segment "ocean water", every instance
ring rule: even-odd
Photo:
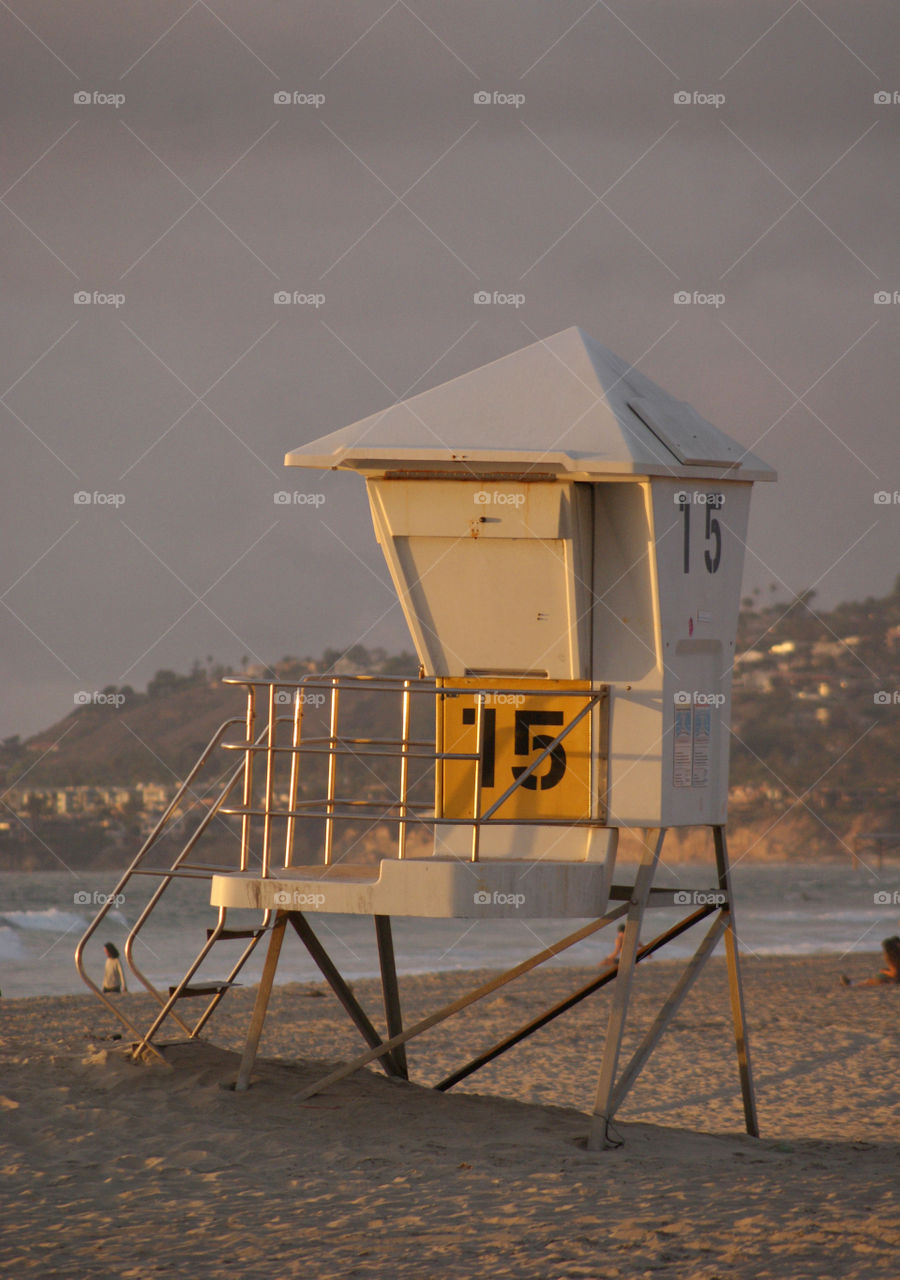
[[[823,955],[837,962],[851,953],[878,953],[882,938],[900,931],[900,867],[886,867],[880,874],[850,865],[742,864],[734,868],[735,910],[742,949],[752,955]],[[75,945],[98,909],[95,904],[114,887],[116,873],[0,873],[0,990],[5,998],[86,992],[72,962]],[[524,920],[487,921],[394,919],[394,939],[398,970],[402,973],[510,967],[577,928],[580,921]],[[216,914],[208,905],[208,882],[181,880],[170,887],[139,938],[134,956],[150,981],[161,988],[178,981],[205,941],[205,927],[215,924]],[[309,919],[340,970],[350,979],[375,975],[379,968],[371,918],[310,913]],[[157,881],[137,876],[127,885],[124,900],[113,907],[87,948],[87,967],[97,981],[103,973],[103,942],[112,941],[120,948]],[[277,974],[280,983],[319,980],[320,975],[298,939],[287,937]],[[595,966],[612,948],[616,925],[565,951],[553,964]],[[707,867],[670,865],[659,873],[658,884],[679,888],[711,889],[714,878]],[[198,974],[201,979],[223,978],[239,953],[240,941],[219,943]],[[649,911],[642,934],[644,942],[685,914],[685,907]],[[663,954],[677,959],[693,953],[701,931],[697,928],[668,946]],[[254,984],[262,970],[263,943],[240,975],[240,982]],[[257,913],[233,912],[228,918],[233,927],[255,923]],[[634,869],[620,866],[615,880],[628,884]]]

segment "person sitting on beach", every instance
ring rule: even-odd
[[[127,990],[124,974],[119,957],[119,953],[114,943],[108,942],[103,946],[107,958],[104,971],[102,989],[104,993],[119,993]]]
[[[866,987],[887,984],[900,984],[900,936],[895,935],[882,941],[882,948],[885,966],[878,974],[870,978],[854,982],[845,975],[841,975],[840,982],[845,986]]]

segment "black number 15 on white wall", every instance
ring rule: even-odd
[[[709,494],[705,507],[705,535],[704,562],[707,573],[716,573],[720,566],[722,553],[722,534],[720,522],[714,514],[723,505],[723,496],[718,494]],[[691,514],[693,503],[688,500],[682,500],[679,505],[683,518],[683,573],[688,574],[691,568],[690,544],[691,538]]]

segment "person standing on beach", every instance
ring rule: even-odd
[[[613,951],[609,955],[605,957],[601,963],[606,964],[617,964],[623,948],[625,931],[625,924],[620,924],[618,928]]]
[[[117,948],[113,943],[108,942],[103,946],[107,958],[104,971],[102,989],[104,993],[118,993],[127,991],[127,987]]]

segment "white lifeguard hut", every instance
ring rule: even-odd
[[[430,1026],[621,916],[626,924],[622,953],[591,984],[437,1084],[446,1089],[607,983],[615,981],[591,1137],[592,1146],[606,1146],[609,1121],[718,941],[725,935],[746,1126],[757,1133],[726,843],[731,680],[751,485],[776,476],[764,463],[578,328],[571,328],[291,452],[287,466],[358,471],[366,483],[374,525],[421,663],[418,680],[314,675],[300,682],[250,681],[241,741],[212,743],[239,753],[240,763],[214,810],[241,817],[241,867],[208,871],[219,922],[193,968],[165,1000],[137,969],[137,976],[160,999],[161,1013],[140,1043],[148,1047],[216,940],[244,936],[247,954],[269,932],[269,951],[237,1085],[247,1088],[287,923],[298,932],[369,1044],[369,1052],[309,1088],[312,1094],[371,1060],[405,1076],[405,1044]],[[391,916],[591,919],[568,938],[413,1027],[403,1030],[390,929]],[[380,1037],[325,953],[306,917],[320,911],[374,916],[384,987],[387,1038]],[[667,827],[711,827],[717,876],[684,919],[645,946],[638,941],[646,908],[686,900],[653,884]],[[632,975],[638,961],[711,914],[711,927],[628,1065],[617,1075]],[[367,866],[335,845],[339,824],[371,818],[397,826],[396,855]],[[401,727],[394,738],[376,738],[341,724],[349,703],[374,696],[397,699]],[[346,758],[365,758],[370,773],[395,767],[385,795],[341,796],[339,777]],[[616,883],[618,832],[639,831],[644,853],[635,879]],[[297,826],[312,817],[322,828],[322,861],[298,866],[293,855]],[[324,795],[303,798],[304,761],[324,756]],[[251,907],[264,913],[254,930],[229,930],[225,913]],[[212,999],[192,1033],[197,1035],[247,956],[224,982],[196,989]],[[262,839],[260,865],[254,868],[250,851],[255,823]],[[411,855],[410,829],[434,832]]]

